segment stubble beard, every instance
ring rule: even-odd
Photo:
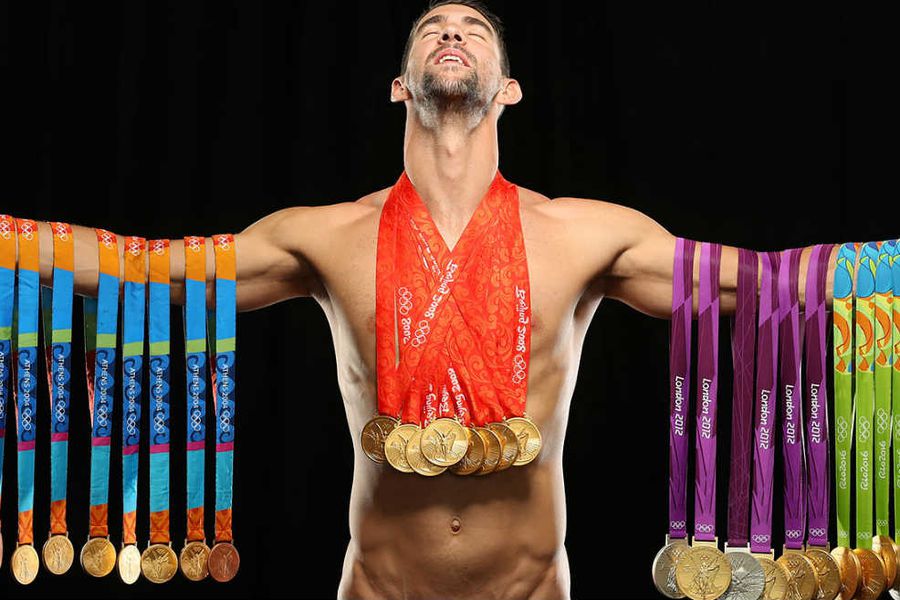
[[[427,71],[422,75],[420,83],[410,79],[409,86],[413,96],[414,105],[420,120],[426,128],[435,129],[442,123],[453,121],[464,123],[468,130],[474,129],[486,116],[490,108],[490,103],[474,68],[465,78],[446,79],[431,71]]]

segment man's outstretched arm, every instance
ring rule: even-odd
[[[308,257],[316,235],[321,234],[321,225],[316,223],[324,207],[298,206],[277,211],[261,219],[235,235],[238,311],[246,311],[264,307],[291,298],[311,295],[317,275]],[[73,225],[75,241],[75,293],[86,296],[96,296],[99,277],[99,263],[95,228]],[[171,239],[171,267],[172,303],[179,304],[184,303],[184,246],[182,238]],[[48,222],[38,222],[40,246],[40,275],[42,284],[50,285],[52,280],[52,233]],[[212,301],[214,289],[215,260],[211,238],[206,238],[207,284],[208,299]],[[124,235],[116,234],[120,261],[120,282],[124,282]],[[138,230],[133,235],[142,235]]]

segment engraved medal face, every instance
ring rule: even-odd
[[[830,553],[837,563],[841,579],[841,589],[839,590],[837,598],[840,600],[851,600],[855,593],[858,586],[861,574],[861,566],[858,559],[851,549],[844,547],[835,547]]]
[[[368,457],[379,464],[385,462],[384,447],[384,443],[387,436],[393,428],[399,425],[399,421],[391,417],[384,415],[377,415],[368,421],[361,432],[361,446]]]
[[[66,573],[74,562],[74,549],[69,539],[66,535],[53,535],[43,544],[42,551],[43,563],[52,574],[60,575]]]
[[[833,600],[841,590],[841,580],[839,568],[837,562],[831,554],[823,548],[808,548],[806,552],[807,557],[813,562],[817,576],[818,588],[816,600]]]
[[[192,581],[199,581],[205,579],[208,574],[208,558],[210,550],[205,543],[198,541],[194,541],[186,544],[180,554],[180,564],[181,570],[185,577]]]
[[[884,588],[884,577],[883,566],[880,559],[870,550],[857,548],[852,551],[859,558],[861,576],[859,584],[854,598],[858,600],[875,600],[880,595]]]
[[[815,568],[810,559],[800,552],[787,552],[775,561],[782,565],[788,574],[787,600],[812,600],[815,596],[818,588]]]
[[[765,580],[765,585],[761,599],[764,600],[785,600],[787,593],[787,583],[788,575],[785,569],[769,557],[756,557],[763,569]]]
[[[117,562],[118,572],[122,581],[127,584],[133,584],[139,579],[141,572],[141,554],[136,545],[130,544],[120,549]]]
[[[731,583],[731,570],[730,563],[719,549],[711,546],[694,546],[676,563],[676,581],[679,588],[689,597],[693,600],[715,600],[725,592]]]
[[[678,588],[675,576],[675,566],[677,562],[691,547],[683,540],[676,540],[662,547],[658,552],[653,562],[652,571],[653,582],[658,591],[668,598],[675,600],[684,598],[685,594]]]
[[[115,549],[111,542],[107,538],[90,538],[87,543],[83,546],[80,556],[80,560],[83,570],[93,577],[104,577],[113,571],[115,566],[117,557]]]
[[[11,561],[11,569],[16,580],[21,584],[26,585],[32,583],[36,577],[39,569],[39,558],[37,552],[31,544],[25,544],[17,547],[12,556]]]
[[[174,551],[168,544],[152,544],[141,553],[140,562],[140,569],[144,576],[150,581],[154,583],[164,583],[172,579],[178,569],[178,561]],[[200,545],[206,546],[201,541]]]
[[[474,473],[474,475],[484,475],[493,472],[499,464],[502,452],[502,441],[496,434],[486,427],[475,427],[476,433],[481,437],[485,447],[485,456],[482,465],[479,470]]]
[[[425,458],[421,452],[421,440],[423,430],[419,429],[412,436],[406,446],[406,453],[407,461],[412,469],[420,475],[431,476],[439,475],[445,471],[447,467],[436,465]]]
[[[239,555],[235,546],[231,543],[224,542],[215,544],[210,552],[208,561],[210,574],[216,581],[223,582],[231,581],[237,573],[240,563]]]
[[[453,473],[459,475],[469,475],[474,473],[480,469],[484,462],[485,450],[484,442],[481,436],[473,429],[469,427],[469,447],[463,459],[448,468]]]
[[[454,419],[446,418],[439,418],[430,423],[423,431],[421,438],[421,452],[425,458],[436,465],[448,467],[460,461],[468,450],[468,429]]]
[[[515,462],[518,457],[518,439],[512,429],[503,422],[488,423],[488,428],[496,434],[502,441],[502,449],[500,463],[496,468],[497,472],[508,468]]]
[[[724,555],[731,564],[732,574],[731,583],[723,596],[723,600],[758,600],[764,591],[766,578],[762,567],[757,559],[747,552],[729,552]]]
[[[897,572],[897,560],[893,542],[889,536],[876,536],[873,537],[872,546],[872,550],[882,561],[884,567],[885,583],[885,587],[889,587],[893,586]]]
[[[413,470],[406,458],[406,448],[409,440],[415,432],[420,429],[417,424],[407,423],[396,427],[388,434],[384,444],[384,453],[388,463],[399,471],[412,474]]]
[[[529,419],[522,417],[513,417],[506,420],[508,425],[516,436],[518,443],[519,454],[514,463],[515,466],[521,466],[529,463],[537,457],[542,447],[542,439],[539,431],[534,423]]]

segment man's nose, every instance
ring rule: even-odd
[[[443,31],[441,37],[441,41],[444,42],[453,41],[460,42],[464,41],[462,36],[458,29],[454,27],[449,27]]]

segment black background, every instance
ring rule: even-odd
[[[365,0],[352,2],[0,2],[0,50],[5,158],[0,185],[0,210],[17,216],[67,221],[150,238],[238,231],[280,207],[346,202],[392,184],[401,172],[405,109],[387,100],[411,23],[423,2]],[[505,22],[512,73],[524,90],[523,102],[506,110],[499,123],[502,172],[509,180],[548,195],[603,199],[640,209],[677,235],[768,251],[826,241],[880,240],[900,234],[889,213],[895,199],[893,135],[887,126],[898,99],[888,92],[896,75],[895,42],[881,30],[885,15],[779,5],[599,3],[489,2]],[[335,597],[349,534],[347,520],[354,439],[346,424],[327,321],[314,300],[303,298],[239,316],[238,413],[234,525],[243,563],[232,584],[189,584],[180,577],[164,587],[90,579],[76,566],[63,578],[44,574],[27,590],[14,583],[6,564],[0,573],[2,596],[270,596]],[[572,405],[564,455],[572,597],[655,597],[648,571],[666,530],[668,321],[649,318],[617,302],[603,303],[588,333]],[[76,396],[70,450],[69,524],[77,551],[87,528],[88,420],[82,391]],[[7,436],[3,514],[6,563],[15,544],[15,436]],[[42,544],[48,524],[48,435],[40,429],[34,533]],[[726,327],[723,334],[719,457],[727,457],[731,368]],[[183,460],[173,460],[172,526],[176,549],[184,535]],[[120,535],[119,461],[113,453],[110,515],[113,541]],[[719,461],[719,535],[724,539],[727,462]],[[142,461],[139,531],[143,540],[147,531],[145,446]],[[183,451],[183,415],[174,411],[173,451]],[[84,372],[76,362],[74,390],[83,390]],[[776,491],[775,532],[779,532],[781,503]],[[173,395],[184,386],[175,370]],[[182,331],[173,313],[173,336]],[[212,484],[206,502],[211,517]]]

